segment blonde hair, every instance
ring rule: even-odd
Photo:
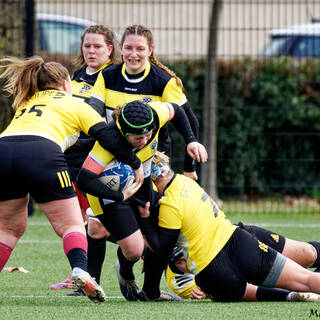
[[[119,43],[116,35],[112,30],[107,27],[103,25],[91,25],[86,28],[81,38],[80,49],[80,53],[79,55],[74,62],[75,64],[79,66],[83,66],[86,64],[83,53],[82,46],[83,48],[84,39],[87,34],[98,34],[102,35],[107,46],[112,45],[113,49],[110,55],[110,59],[113,64],[120,63],[121,59],[119,49]]]
[[[152,160],[151,171],[150,176],[152,181],[156,183],[156,182],[160,181],[163,177],[171,177],[174,173],[170,166],[169,161],[170,163],[169,157],[162,152],[158,151],[156,151]]]
[[[152,161],[155,165],[159,165],[160,163],[161,162],[170,167],[170,158],[164,153],[157,150],[155,153],[153,158]]]
[[[121,44],[123,45],[126,37],[130,35],[137,35],[145,37],[147,41],[149,48],[150,48],[154,45],[154,41],[153,36],[151,30],[146,27],[142,25],[131,25],[126,28],[122,36],[121,40]],[[149,58],[149,59],[152,63],[165,71],[172,77],[176,79],[176,82],[178,86],[182,89],[183,89],[183,85],[181,80],[174,72],[164,65],[158,61],[154,54],[153,49],[152,52]]]
[[[122,107],[126,104],[122,104],[124,105],[118,105],[114,110],[112,113],[112,117],[115,122],[117,121],[121,112]]]
[[[25,103],[38,91],[49,88],[59,89],[63,80],[66,80],[70,77],[67,69],[59,63],[55,62],[44,62],[43,58],[37,56],[26,59],[21,59],[14,57],[6,57],[0,60],[0,68],[4,68],[6,70],[0,75],[0,79],[6,79],[5,82],[4,90],[14,96],[13,109],[16,110],[20,105]]]

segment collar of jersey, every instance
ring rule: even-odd
[[[111,59],[109,58],[106,63],[101,66],[96,72],[91,73],[88,69],[88,67],[86,67],[86,72],[89,76],[90,75],[94,74],[100,71],[106,67],[110,64],[111,64]]]
[[[177,175],[175,172],[173,176],[167,184],[163,191],[163,196],[164,196],[166,191],[170,186]]]
[[[149,61],[148,61],[145,68],[143,76],[139,78],[131,79],[126,75],[125,70],[125,64],[124,62],[122,68],[121,72],[126,81],[127,81],[131,83],[136,83],[140,82],[146,78],[150,71],[151,65]]]

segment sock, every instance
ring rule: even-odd
[[[316,248],[317,254],[317,258],[312,266],[309,267],[313,268],[317,268],[316,272],[319,272],[320,262],[320,242],[307,242]]]
[[[127,280],[134,280],[135,278],[133,271],[133,268],[134,264],[139,260],[134,261],[130,261],[126,259],[122,252],[122,250],[120,246],[119,245],[117,252],[118,257],[120,265],[120,272],[122,277]]]
[[[85,271],[87,271],[87,255],[85,251],[82,249],[77,248],[70,250],[67,256],[68,259],[71,267],[71,269],[78,267]]]
[[[163,272],[165,270],[167,262],[163,259],[156,255],[148,248],[144,253],[144,281],[143,290],[149,300],[157,299],[160,295],[160,283]]]
[[[88,246],[88,271],[91,276],[94,277],[97,283],[100,284],[101,271],[105,257],[106,249],[106,238],[104,237],[100,239],[95,239],[91,237],[87,234]]]
[[[71,232],[66,235],[65,235],[63,239],[63,243],[64,251],[69,261],[71,268],[72,269],[76,267],[78,267],[84,270],[85,271],[87,271],[87,255],[88,247],[87,240],[86,236],[79,232]]]
[[[257,301],[287,301],[287,297],[290,292],[291,291],[284,290],[282,289],[270,288],[258,286],[257,292],[256,293]]]
[[[0,273],[2,270],[9,258],[13,249],[8,246],[5,244],[0,242]]]

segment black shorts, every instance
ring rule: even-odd
[[[237,228],[225,246],[206,268],[203,269],[195,278],[196,283],[209,297],[215,301],[222,301],[226,302],[237,301],[241,301],[245,295],[247,282],[257,285],[265,284],[264,282],[269,276],[270,272],[273,268],[276,257],[284,257],[273,249],[260,242],[254,237],[246,231],[240,228]],[[281,265],[278,269],[282,270]]]
[[[111,234],[116,241],[122,240],[123,239],[137,231],[139,228],[133,206],[129,202],[126,201],[122,202],[114,202],[103,206],[103,214],[96,216],[100,221]]]
[[[144,206],[148,198],[140,199],[137,197],[131,197],[128,201],[118,202],[114,202],[104,205],[103,201],[104,200],[100,199],[100,204],[102,207],[104,213],[96,216],[105,227],[111,234],[116,241],[121,240],[129,236],[135,232],[140,229],[139,224],[140,216],[137,205]],[[153,190],[149,190],[147,193],[150,203],[150,217],[154,225],[158,227],[158,214],[159,206],[157,202],[159,198],[159,194]]]
[[[45,138],[37,136],[9,136],[0,138],[0,174],[1,178],[0,191],[0,201],[22,198],[24,198],[29,192],[37,203],[43,203],[56,200],[71,198],[75,196],[75,192],[69,176],[68,169],[64,156],[59,146],[55,143]]]
[[[285,243],[285,237],[282,236],[269,230],[264,229],[253,225],[246,225],[241,222],[237,223],[237,225],[241,228],[245,230],[267,245],[279,252],[282,253]]]

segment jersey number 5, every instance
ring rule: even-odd
[[[47,106],[44,104],[39,104],[37,105],[33,105],[28,112],[29,113],[35,112],[37,114],[35,115],[40,117],[42,115],[42,111],[36,108],[41,107]],[[26,109],[22,109],[20,114],[14,119],[16,119],[22,116],[26,111]]]

